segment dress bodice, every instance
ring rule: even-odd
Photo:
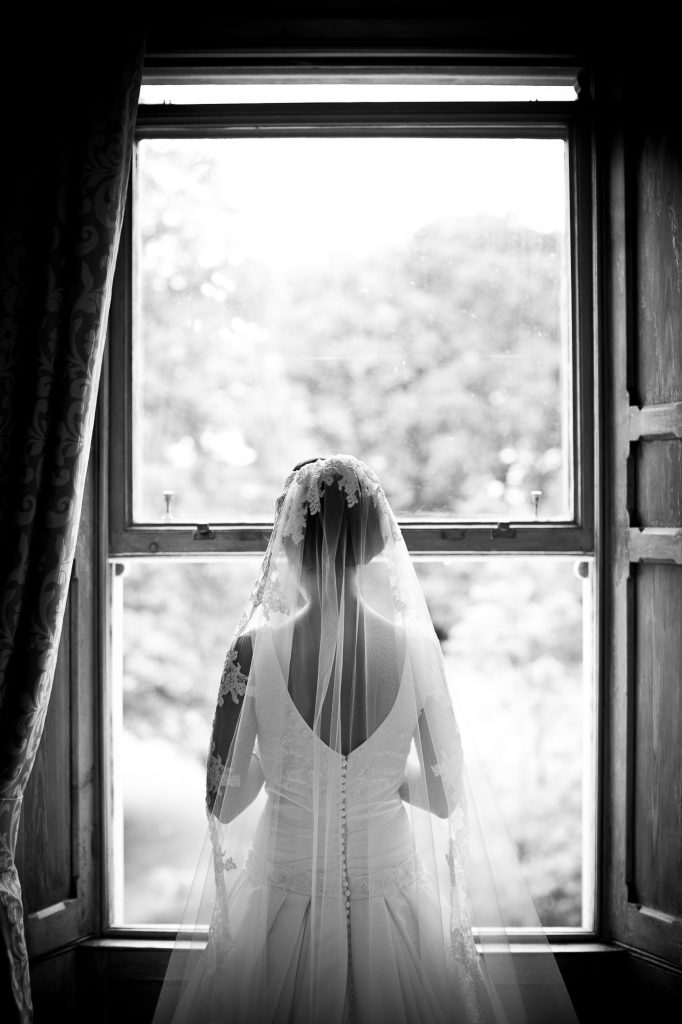
[[[262,695],[255,691],[258,744],[268,800],[260,822],[248,869],[265,881],[308,894],[314,888],[329,896],[341,891],[343,885],[350,889],[350,898],[359,898],[410,882],[415,870],[409,822],[399,793],[416,724],[414,707],[402,683],[388,715],[365,741],[345,756],[326,745],[304,720],[283,684]]]

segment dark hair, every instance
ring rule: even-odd
[[[294,466],[292,471],[295,472],[302,468],[304,466],[311,463],[325,459],[325,456],[318,456],[316,457],[308,458],[298,463]]]

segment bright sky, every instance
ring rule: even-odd
[[[245,196],[250,193],[249,234],[256,246],[272,252],[288,247],[290,261],[299,261],[340,250],[360,254],[402,239],[433,220],[488,214],[508,218],[544,231],[560,229],[564,222],[563,142],[555,140],[391,139],[326,139],[262,140],[258,153],[253,142],[250,154],[237,161],[230,173]],[[302,208],[310,211],[308,217],[301,217]]]
[[[316,263],[348,252],[358,256],[409,237],[414,231],[433,220],[490,215],[546,232],[566,229],[565,144],[562,139],[352,138],[293,138],[206,139],[187,143],[219,152],[223,158],[219,184],[239,212],[237,225],[242,247],[275,264]]]

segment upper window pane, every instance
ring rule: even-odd
[[[133,513],[137,522],[160,521],[167,508],[178,523],[270,520],[274,496],[294,462],[338,450],[354,453],[376,469],[396,512],[403,517],[512,520],[567,519],[572,516],[571,347],[566,142],[559,138],[298,138],[148,139],[139,142],[135,205],[137,313],[134,332]]]

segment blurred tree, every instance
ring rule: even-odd
[[[156,141],[142,161],[141,292],[143,299],[135,379],[138,385],[136,436],[138,515],[157,519],[163,508],[163,490],[173,490],[176,515],[185,520],[267,517],[289,466],[312,451],[350,450],[376,467],[397,512],[520,519],[531,516],[530,490],[542,490],[542,515],[566,513],[563,424],[565,400],[561,311],[562,260],[560,238],[494,220],[436,222],[418,231],[409,243],[351,261],[297,267],[277,275],[239,249],[238,214],[221,190],[221,162],[212,150],[168,149]]]
[[[385,252],[365,264],[339,267],[295,282],[283,318],[282,345],[296,347],[301,354],[296,379],[304,386],[324,449],[334,449],[339,439],[377,468],[393,506],[402,514],[435,513],[476,517],[499,514],[528,519],[530,489],[543,490],[543,512],[557,515],[563,508],[561,465],[561,366],[558,239],[498,222],[435,223],[419,232],[409,247]],[[320,359],[325,371],[320,382]]]

